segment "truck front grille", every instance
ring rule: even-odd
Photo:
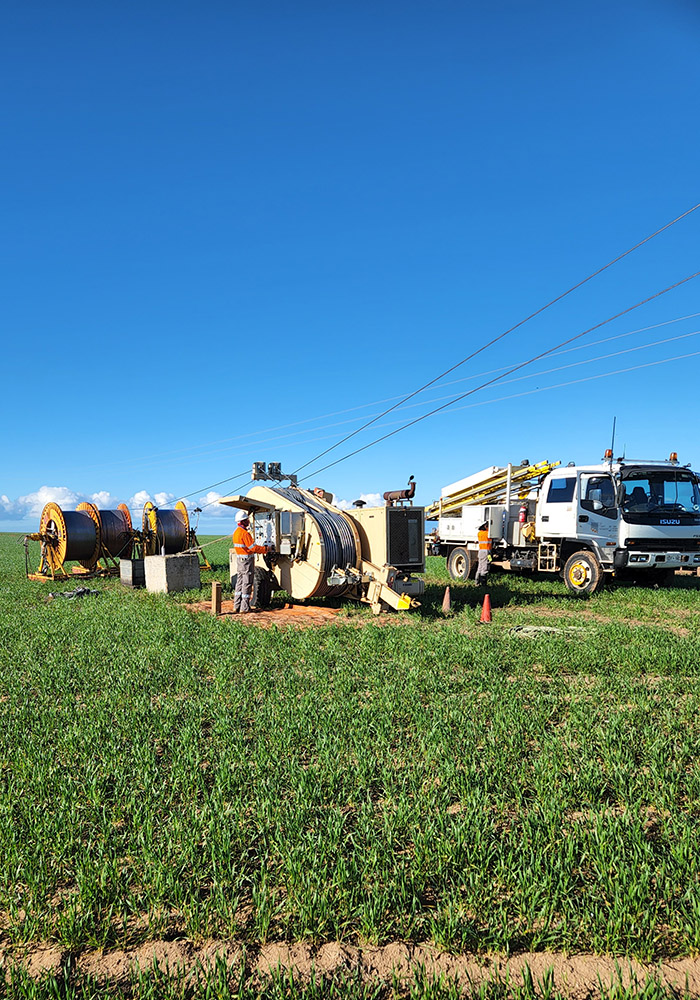
[[[627,539],[625,544],[627,548],[648,551],[697,551],[700,547],[700,539],[676,538],[661,539],[655,538],[651,539],[639,538]]]

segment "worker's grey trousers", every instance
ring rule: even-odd
[[[254,568],[254,555],[244,556],[237,556],[236,569],[237,575],[234,596],[234,612],[239,612],[244,613],[250,611],[250,602],[253,588]]]
[[[477,585],[485,585],[487,581],[489,569],[488,556],[488,550],[478,550],[478,566],[475,581]]]

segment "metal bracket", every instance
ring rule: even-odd
[[[288,480],[292,486],[298,486],[297,475],[283,473],[280,462],[271,462],[267,463],[261,462],[254,462],[252,468],[252,472],[251,476],[252,480],[270,480],[280,482],[284,480]]]

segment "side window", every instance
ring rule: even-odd
[[[570,503],[573,498],[576,480],[575,477],[557,478],[551,480],[547,497],[547,502],[552,503]]]
[[[613,484],[609,476],[581,476],[581,507],[600,516],[617,519],[617,512],[615,501],[615,492]]]

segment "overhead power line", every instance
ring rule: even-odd
[[[700,350],[672,357],[602,373],[598,373],[580,378],[552,385],[540,387],[497,398],[470,403],[463,407],[456,407],[457,410],[472,408],[505,401],[573,385],[640,370],[694,357],[700,356]]]
[[[465,406],[455,407],[456,411],[490,405],[581,383],[661,365],[684,359],[699,356],[700,352],[693,352],[686,354],[662,359],[604,373],[598,373],[578,379],[546,386],[470,403]],[[662,340],[621,351],[589,358],[567,365],[532,373],[502,382],[501,384],[508,384],[526,379],[536,378],[556,372],[593,363],[622,355],[640,351],[700,335],[700,329],[679,336]],[[241,485],[248,481],[249,469],[235,477],[241,480]],[[217,498],[202,505],[202,510],[219,502]],[[281,447],[296,447],[299,443],[293,440]],[[463,399],[467,394],[451,397],[453,403]],[[232,480],[225,480],[202,489],[208,489]],[[600,344],[618,338],[614,337],[594,342]],[[203,491],[199,490],[180,498],[185,499]],[[326,435],[313,440],[320,441],[333,435]],[[564,352],[552,351],[551,357]],[[379,427],[391,426],[391,424],[384,424]]]
[[[447,402],[408,422],[396,429],[358,448],[336,460],[314,471],[314,476],[365,450],[449,407],[455,403],[469,396],[519,370],[551,354],[555,351],[582,338],[588,334],[673,290],[700,275],[700,271],[696,271],[675,283],[621,311],[580,333],[562,341],[549,350],[540,353],[485,382]],[[303,481],[310,478],[310,473]]]
[[[660,365],[687,358],[697,356],[700,352],[692,352],[687,354],[645,363],[611,372],[600,373],[567,382],[544,386],[533,389],[472,403],[462,407],[455,407],[455,411],[506,401],[533,394],[618,374]],[[505,385],[524,380],[536,378],[574,368],[672,343],[700,335],[700,329],[677,336],[661,340],[627,349],[582,360],[566,365],[522,375],[512,379],[506,379],[499,384]],[[454,394],[448,397],[438,397],[438,399],[451,399],[453,404],[464,398],[466,394]],[[218,498],[202,505],[202,510],[218,502]],[[280,447],[296,447],[299,442],[293,441]],[[605,343],[618,338],[605,338],[595,344]],[[332,435],[326,435],[313,440],[320,441],[332,437]],[[249,473],[247,471],[241,484],[247,481]],[[550,356],[566,353],[553,351]],[[390,424],[380,424],[379,427],[393,426]],[[412,406],[422,405],[417,403]]]
[[[191,456],[187,461],[194,462],[209,456],[249,450],[265,445],[272,441],[282,441],[295,435],[286,434],[271,438],[270,433],[279,430],[286,430],[324,421],[324,427],[341,426],[367,418],[360,415],[347,420],[328,423],[329,418],[355,412],[405,398],[400,394],[391,396],[296,421],[292,421],[244,434],[228,438],[205,441],[200,444],[167,452],[159,451],[157,456],[151,455],[143,460],[133,459],[122,462],[110,462],[109,469],[128,463],[133,469],[143,462],[151,468],[167,463],[168,456],[177,456],[181,461],[184,456]],[[617,340],[700,316],[700,312],[695,312],[581,345],[556,352],[552,356],[588,349]],[[499,372],[505,372],[508,366],[504,365],[442,383],[443,387],[459,384]],[[300,437],[295,443],[303,445],[331,439],[333,435],[329,434],[303,441]],[[310,427],[307,431],[301,430],[300,434],[315,433],[320,428]],[[103,468],[102,463],[87,468]],[[372,417],[380,418],[379,414],[372,413]],[[226,447],[215,448],[218,444]],[[241,444],[237,449],[233,444]]]
[[[503,384],[540,377],[566,369],[594,363],[624,354],[638,352],[700,335],[700,328],[684,334],[659,340],[618,351],[598,355],[549,369],[535,371],[512,379],[504,379]],[[310,444],[334,438],[332,433],[304,440],[297,435],[317,432],[320,428],[316,427],[305,431],[269,437],[265,441],[265,445],[274,442],[276,448],[298,447],[302,444]],[[595,341],[590,344],[553,352],[549,357],[559,357],[572,352],[612,342],[632,335],[628,332],[616,336]],[[403,410],[429,405],[446,400],[453,400],[462,395],[458,391],[445,395],[433,396],[420,402],[413,402]],[[498,372],[506,373],[509,369],[505,366],[500,368],[475,374],[467,378],[445,383],[445,387],[480,378]],[[352,423],[361,418],[354,418],[325,424],[326,429]],[[393,423],[377,423],[378,428],[392,426],[396,423],[401,423],[400,420]],[[238,451],[247,450],[252,446],[245,444]]]
[[[472,352],[464,358],[418,388],[384,411],[378,416],[373,418],[297,468],[294,473],[297,474],[364,430],[383,417],[405,403],[461,366],[474,358],[559,302],[594,278],[691,214],[700,207],[699,202],[643,239],[554,298],[520,321]]]

